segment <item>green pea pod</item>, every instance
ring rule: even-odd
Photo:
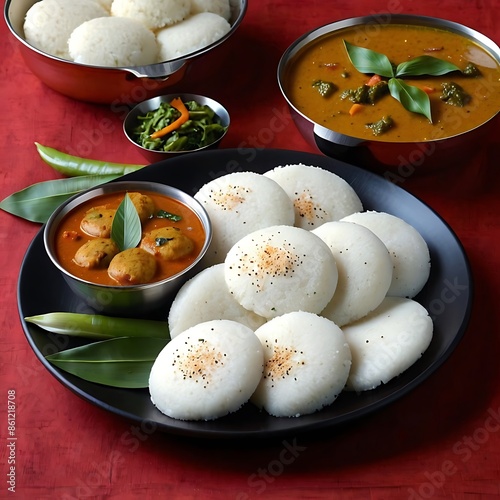
[[[165,339],[169,339],[169,331],[167,322],[161,321],[127,318],[113,317],[104,315],[86,314],[67,312],[54,312],[25,318],[26,322],[34,324],[50,332],[58,334],[95,339],[105,339],[121,337],[151,337]]]
[[[84,190],[112,180],[121,176],[119,175],[88,175],[40,182],[32,185],[9,196],[0,202],[0,209],[33,222],[41,223],[45,223],[56,208],[62,203],[72,196]]]
[[[36,147],[39,154],[42,159],[55,170],[68,176],[97,175],[124,175],[138,170],[144,167],[144,165],[128,164],[122,164],[102,161],[82,158],[64,153],[53,148],[47,147],[35,142]]]
[[[114,387],[125,388],[147,388],[151,369],[154,362],[160,352],[169,340],[153,338],[137,338],[121,337],[102,341],[62,351],[45,357],[50,363],[62,370],[88,381]]]

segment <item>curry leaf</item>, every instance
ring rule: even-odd
[[[152,366],[158,355],[167,343],[168,339],[121,337],[92,343],[46,356],[47,360],[55,366],[65,371],[85,380],[114,387],[127,388],[144,388],[148,387],[149,376]]]
[[[430,56],[424,55],[415,58],[402,63],[397,66],[396,73],[396,77],[407,76],[419,76],[423,75],[436,76],[442,75],[454,71],[460,71],[459,67],[447,61]]]
[[[385,55],[362,47],[355,46],[344,40],[344,44],[349,58],[356,69],[362,73],[371,73],[386,77],[394,77],[394,70],[391,62]]]
[[[400,101],[404,108],[412,112],[424,115],[432,122],[431,110],[430,105],[430,100],[427,94],[422,90],[417,87],[406,84],[403,80],[396,78],[391,78],[388,83],[389,85],[390,94],[399,101]]]
[[[119,177],[121,175],[90,175],[39,182],[32,185],[9,196],[0,202],[0,209],[27,220],[38,223],[45,223],[56,208],[62,203],[79,192],[110,181]]]
[[[113,219],[111,230],[111,237],[121,251],[135,247],[139,244],[142,235],[141,222],[137,210],[130,197],[127,192],[118,208]]]

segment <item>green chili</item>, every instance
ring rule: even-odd
[[[96,339],[106,339],[120,337],[141,337],[145,338],[150,337],[166,339],[170,338],[168,326],[168,322],[162,321],[129,318],[111,317],[111,316],[65,312],[54,312],[25,318],[26,322],[34,324],[52,333]]]
[[[144,165],[128,164],[122,164],[102,161],[82,158],[64,153],[53,148],[48,147],[35,142],[36,147],[39,154],[43,161],[44,161],[54,169],[59,172],[69,176],[92,175],[124,175],[138,170],[144,167]]]

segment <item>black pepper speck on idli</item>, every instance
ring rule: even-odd
[[[311,230],[326,222],[338,220],[348,215],[363,210],[362,202],[352,187],[338,175],[319,167],[301,164],[280,166],[263,174],[276,181],[287,193],[295,206],[295,226]]]
[[[319,237],[304,229],[284,225],[269,227],[252,232],[237,242],[228,252],[225,262],[225,278],[229,291],[242,306],[266,318],[272,318],[290,312],[300,310],[319,314],[331,299],[337,286],[338,274],[335,260],[330,249]]]
[[[203,260],[205,265],[212,265],[223,262],[230,248],[244,236],[258,229],[274,225],[292,225],[294,218],[293,204],[285,192],[276,182],[262,175],[252,172],[235,172],[215,179],[204,185],[194,196],[203,206],[209,215],[212,225],[213,232],[211,244]]]
[[[312,413],[334,402],[344,388],[350,370],[351,360],[350,348],[341,329],[330,320],[307,312],[297,311],[272,319],[254,332],[262,343],[264,354],[264,375],[250,400],[257,406],[264,409],[271,415],[278,417],[296,417]]]
[[[26,41],[36,48],[46,53],[66,60],[70,59],[68,44],[68,39],[74,29],[83,23],[95,18],[109,16],[109,14],[100,4],[93,0],[43,0],[35,3],[27,12],[23,27]]]
[[[212,420],[237,410],[249,400],[261,379],[263,370],[263,350],[259,339],[251,329],[234,321],[224,320],[216,320],[201,323],[183,332],[169,342],[159,354],[152,367],[149,379],[149,389],[152,402],[163,413],[172,418],[184,420]]]

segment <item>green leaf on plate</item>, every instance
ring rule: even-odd
[[[388,83],[389,85],[390,94],[399,101],[400,101],[404,108],[412,112],[425,115],[432,124],[430,100],[427,94],[422,90],[417,87],[406,84],[403,80],[395,78],[391,78]]]
[[[120,175],[88,175],[40,182],[32,185],[9,196],[0,202],[0,209],[30,221],[40,223],[45,223],[56,208],[62,203],[72,196],[82,191],[117,178]]]
[[[423,76],[421,75],[437,76],[456,71],[460,71],[459,67],[447,61],[430,56],[424,55],[407,61],[402,63],[397,66],[396,73],[396,77],[407,76]]]
[[[142,234],[141,222],[137,210],[130,197],[127,192],[118,208],[114,216],[111,229],[111,237],[121,251],[131,248],[135,248],[140,242]]]
[[[168,339],[122,337],[88,344],[83,346],[65,350],[45,357],[53,365],[84,380],[114,387],[127,388],[148,388],[149,377],[152,366],[158,355],[168,342]]]
[[[349,58],[356,69],[362,73],[371,74],[371,73],[390,78],[394,76],[394,70],[391,62],[385,55],[372,50],[361,47],[355,46],[344,40],[344,44]]]

